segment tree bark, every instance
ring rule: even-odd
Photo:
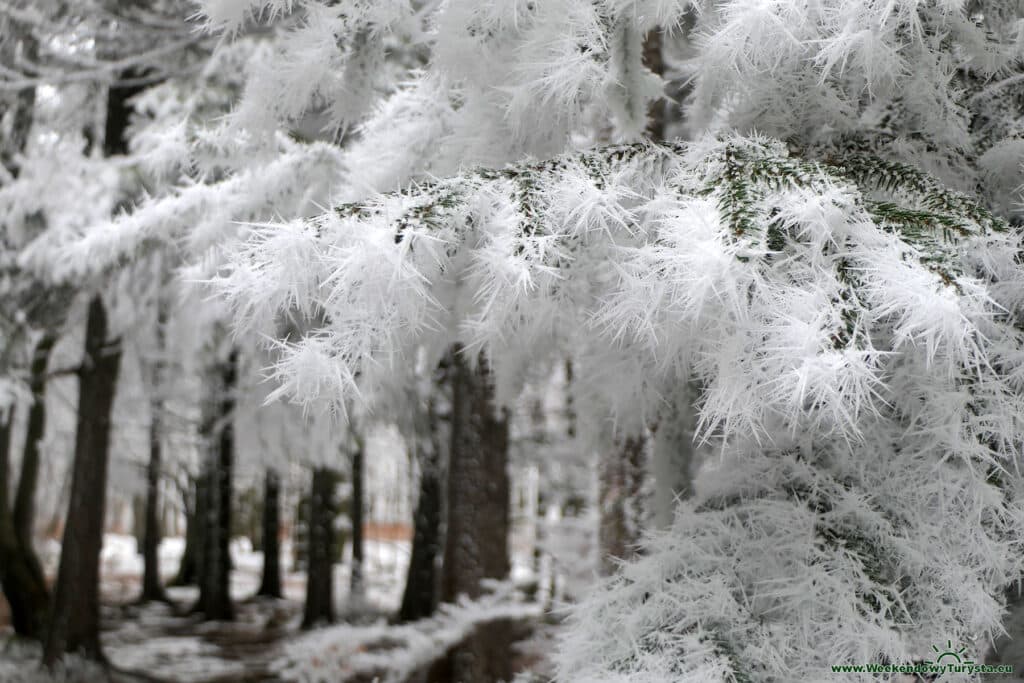
[[[352,457],[352,497],[350,503],[350,516],[352,528],[351,544],[352,548],[352,562],[350,578],[350,598],[357,600],[361,599],[363,590],[363,564],[364,558],[363,521],[363,498],[364,458],[363,447],[360,442]]]
[[[647,439],[644,435],[612,438],[612,446],[603,453],[599,471],[600,485],[599,499],[600,507],[599,546],[601,553],[600,569],[603,575],[612,575],[618,567],[618,560],[635,557],[643,525],[642,493],[645,469],[645,454]]]
[[[677,501],[689,498],[692,494],[694,469],[697,457],[697,449],[694,443],[694,438],[698,417],[695,403],[699,388],[692,383],[680,383],[675,389],[674,394],[660,417],[653,434],[652,477],[654,485],[651,520],[655,528],[668,529],[673,522]]]
[[[234,453],[234,434],[233,430],[234,396],[237,380],[237,350],[233,348],[228,359],[218,369],[219,380],[214,399],[216,403],[217,443],[208,456],[208,472],[209,480],[207,485],[203,551],[199,601],[197,609],[209,620],[230,621],[235,616],[230,594],[230,548],[232,480]]]
[[[13,410],[9,410],[0,420],[0,581],[11,612],[12,625],[17,635],[40,640],[44,636],[49,602],[49,595],[37,562],[31,563],[19,544],[9,502],[9,457],[12,435]]]
[[[663,40],[662,31],[659,27],[647,32],[643,42],[642,59],[644,66],[654,73],[660,76],[664,75]],[[667,114],[666,110],[667,100],[659,99],[648,104],[648,122],[646,133],[649,138],[656,141],[661,141],[665,139],[665,134]]]
[[[417,439],[417,457],[420,472],[419,493],[414,519],[414,532],[406,585],[398,616],[400,622],[408,622],[432,616],[437,606],[439,589],[437,560],[441,545],[442,483],[442,470],[441,453],[433,401],[429,401],[427,411],[427,420]]]
[[[29,555],[31,560],[38,565],[38,560],[33,548],[35,514],[35,495],[37,488],[40,463],[40,445],[45,434],[46,415],[45,392],[48,363],[55,340],[54,335],[46,334],[38,343],[33,353],[30,375],[30,387],[32,392],[33,402],[29,412],[25,443],[17,492],[13,512],[15,528],[23,552]]]
[[[33,399],[29,412],[26,438],[16,496],[9,520],[11,527],[0,534],[5,537],[0,543],[6,548],[0,552],[0,565],[6,566],[6,571],[0,569],[0,581],[4,586],[12,614],[12,624],[19,635],[39,639],[43,638],[50,605],[50,597],[41,565],[34,549],[34,532],[35,492],[37,488],[40,457],[39,445],[45,432],[45,385],[47,364],[55,339],[47,334],[41,339],[33,353],[30,374],[30,383]],[[8,515],[8,465],[5,466],[1,515]],[[5,441],[4,450],[10,452],[10,423],[6,422],[8,433],[0,436]],[[9,456],[6,452],[3,457],[8,460]]]
[[[313,470],[309,503],[307,545],[307,587],[302,628],[309,629],[322,623],[334,623],[333,586],[332,567],[333,563],[335,531],[333,526],[334,514],[334,489],[336,480],[333,472],[326,468],[320,467]]]
[[[13,521],[7,516],[10,514],[9,499],[10,473],[10,450],[12,438],[14,411],[12,405],[5,410],[0,410],[0,519],[8,517],[8,522],[13,534]]]
[[[158,300],[158,310],[155,333],[156,357],[152,362],[150,407],[151,417],[149,427],[149,456],[146,473],[146,495],[144,516],[143,549],[144,574],[139,602],[158,601],[167,603],[168,599],[163,587],[159,571],[160,518],[159,511],[159,489],[162,466],[162,422],[164,406],[163,396],[165,375],[163,354],[165,350],[164,326],[166,322],[166,308],[162,300]]]
[[[457,347],[452,356],[453,382],[451,440],[448,474],[448,521],[444,560],[443,601],[452,602],[462,593],[474,599],[482,593],[480,581],[486,578],[502,579],[506,577],[510,566],[507,542],[510,504],[509,479],[507,470],[508,432],[507,415],[496,415],[488,365],[482,355],[475,369],[471,369]]]
[[[280,521],[279,514],[280,503],[279,498],[280,483],[276,471],[272,468],[267,468],[265,476],[264,501],[262,516],[262,547],[264,556],[262,578],[257,595],[280,599],[283,595],[281,585],[279,534]]]
[[[199,512],[205,492],[202,488],[203,477],[201,473],[191,483],[192,492],[190,501],[188,492],[183,491],[183,496],[186,516],[185,547],[180,561],[178,573],[170,584],[174,586],[194,585],[198,583],[199,567],[199,556],[201,552],[201,532],[204,513]]]
[[[168,601],[159,574],[159,559],[158,552],[160,540],[159,501],[159,488],[162,460],[161,430],[159,408],[155,406],[149,428],[149,460],[147,464],[146,485],[145,518],[143,540],[143,553],[144,571],[140,602],[155,601]]]
[[[450,603],[463,594],[475,599],[483,593],[483,579],[505,579],[510,569],[508,546],[510,495],[508,470],[508,413],[497,414],[488,363],[482,354],[475,368],[470,367],[458,346],[452,352],[452,409],[448,477],[448,516],[441,598]],[[491,624],[476,631],[448,657],[446,674],[450,680],[480,683],[511,678],[508,634],[500,624]]]
[[[71,491],[55,592],[53,612],[44,648],[43,663],[50,667],[66,653],[78,653],[90,659],[104,660],[100,642],[99,585],[99,558],[102,541],[112,408],[121,359],[120,343],[108,341],[107,317],[102,299],[97,295],[91,300],[88,310],[83,368],[80,372],[79,411]]]

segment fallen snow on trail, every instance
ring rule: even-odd
[[[284,681],[303,682],[328,680],[340,683],[357,678],[385,683],[397,683],[407,680],[412,674],[425,668],[467,637],[478,625],[498,620],[539,619],[544,611],[537,603],[525,603],[508,583],[494,584],[494,592],[475,601],[464,600],[456,605],[441,605],[437,616],[404,625],[389,625],[383,619],[372,625],[362,626],[344,624],[322,629],[297,637],[284,645],[285,654],[273,666],[274,671]]]

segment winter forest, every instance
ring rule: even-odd
[[[243,683],[802,683],[1024,680],[1024,1],[1001,0],[0,0],[0,683]]]

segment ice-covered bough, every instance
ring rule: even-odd
[[[233,310],[237,332],[274,329],[283,314],[318,322],[299,338],[277,338],[279,394],[337,409],[356,396],[372,406],[379,389],[425,348],[436,357],[453,341],[488,354],[500,396],[513,397],[526,370],[571,353],[580,366],[578,390],[601,398],[619,420],[645,419],[656,413],[664,388],[693,377],[700,386],[700,434],[718,445],[722,456],[699,478],[694,499],[680,506],[672,529],[647,540],[645,554],[576,608],[559,657],[559,679],[581,681],[830,681],[829,663],[907,662],[929,655],[932,642],[960,641],[979,652],[1000,629],[1002,588],[1021,573],[1023,512],[1016,492],[1024,410],[1020,315],[1023,292],[1020,236],[970,200],[909,167],[859,153],[810,161],[771,138],[732,137],[693,144],[616,146],[492,170],[480,169],[339,207],[318,217],[255,228],[213,285]]]

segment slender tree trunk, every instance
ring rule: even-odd
[[[648,32],[643,41],[642,59],[645,66],[652,72],[660,76],[664,74],[663,37],[661,28],[655,28]],[[652,101],[648,106],[648,123],[646,132],[648,137],[656,141],[664,140],[665,136],[667,113],[667,102],[663,99]]]
[[[170,584],[174,586],[192,585],[197,583],[199,571],[199,557],[201,545],[201,532],[203,516],[200,512],[202,497],[206,493],[201,490],[203,477],[199,475],[191,483],[192,493],[183,492],[186,521],[185,538],[185,547],[180,561],[178,573]]]
[[[14,409],[11,405],[5,410],[0,410],[0,519],[8,517],[8,524],[12,530],[13,538],[13,522],[10,517],[10,503],[9,499],[10,483],[10,455],[13,427]],[[4,565],[0,564],[0,569]]]
[[[463,593],[473,599],[483,594],[482,579],[506,579],[510,566],[508,544],[510,495],[508,470],[508,414],[497,415],[488,364],[482,354],[476,367],[472,370],[457,346],[452,353],[452,409],[448,477],[448,516],[441,599],[451,602]],[[445,675],[449,680],[481,682],[510,679],[509,633],[501,621],[477,630],[449,655]]]
[[[13,539],[6,542],[7,554],[0,562],[8,567],[5,578],[1,575],[12,611],[12,621],[16,632],[27,637],[42,639],[50,605],[50,597],[41,565],[34,549],[34,528],[35,492],[37,488],[40,459],[39,446],[45,432],[45,387],[48,359],[55,340],[51,335],[45,335],[34,349],[30,373],[30,384],[33,400],[29,412],[25,444],[17,491],[10,520],[13,526]],[[5,499],[1,514],[7,515],[8,507]],[[10,486],[4,482],[4,498]],[[9,450],[10,433],[5,437]]]
[[[217,443],[208,456],[208,476],[204,531],[204,547],[200,587],[200,596],[197,608],[207,619],[226,621],[233,620],[234,611],[230,595],[230,549],[232,481],[234,450],[233,416],[234,412],[234,395],[237,379],[237,350],[232,350],[228,359],[219,369],[219,385],[217,393]]]
[[[350,506],[350,514],[352,529],[352,562],[350,578],[350,597],[357,601],[362,598],[363,588],[363,567],[364,557],[363,520],[364,496],[363,491],[364,469],[364,458],[363,447],[360,443],[352,457],[352,496]]]
[[[153,601],[168,601],[159,574],[159,559],[158,552],[160,541],[159,498],[159,487],[162,462],[162,452],[160,418],[159,409],[155,406],[149,429],[149,460],[147,464],[146,481],[145,521],[143,539],[143,553],[144,571],[140,602]]]
[[[677,502],[688,498],[692,495],[693,483],[693,471],[696,465],[698,453],[694,438],[698,418],[695,403],[699,388],[693,383],[679,383],[660,417],[653,435],[652,476],[654,483],[651,521],[656,528],[666,529],[673,523]]]
[[[333,623],[334,619],[332,566],[334,553],[335,532],[333,527],[335,475],[327,468],[319,467],[313,470],[309,502],[307,544],[307,578],[306,597],[302,629],[312,628],[322,623]]]
[[[45,393],[47,369],[51,351],[55,342],[55,337],[47,333],[38,343],[33,353],[30,380],[33,402],[29,412],[25,443],[17,492],[13,512],[16,531],[23,552],[29,555],[34,563],[39,564],[33,548],[35,513],[35,495],[37,487],[40,462],[40,445],[45,434],[46,412]]]
[[[280,522],[279,513],[280,503],[279,498],[280,484],[277,472],[272,468],[267,468],[265,476],[264,502],[262,518],[262,544],[264,557],[262,579],[257,595],[275,598],[282,598],[280,562],[279,532]]]
[[[408,622],[432,616],[438,601],[439,580],[437,563],[441,545],[442,483],[442,470],[441,453],[433,401],[429,401],[427,413],[427,422],[417,440],[417,457],[420,471],[419,494],[414,519],[414,533],[406,585],[398,617],[401,622]]]
[[[50,667],[66,653],[79,653],[89,658],[104,661],[100,641],[99,600],[99,558],[102,541],[112,408],[121,358],[120,342],[109,342],[105,306],[97,295],[90,303],[87,316],[84,362],[80,374],[79,413],[71,490],[56,586],[53,611],[43,653],[43,662]]]
[[[600,511],[599,544],[601,555],[600,569],[603,575],[611,575],[617,570],[617,560],[628,559],[636,554],[643,526],[643,503],[642,498],[646,459],[645,454],[647,442],[646,436],[613,437],[611,446],[602,453],[599,474],[600,483],[599,502]]]
[[[9,492],[9,457],[12,434],[13,411],[9,410],[0,420],[0,583],[11,612],[12,625],[16,634],[37,640],[44,636],[49,596],[38,563],[32,564],[20,546],[10,509]]]
[[[157,356],[153,361],[151,376],[151,387],[149,436],[149,457],[146,474],[146,495],[144,516],[143,547],[144,572],[140,598],[140,602],[168,600],[161,581],[159,568],[160,522],[159,508],[160,504],[159,488],[162,466],[162,424],[164,405],[163,397],[165,372],[163,355],[165,349],[164,326],[166,322],[166,311],[164,303],[160,299],[155,331],[156,351]]]

